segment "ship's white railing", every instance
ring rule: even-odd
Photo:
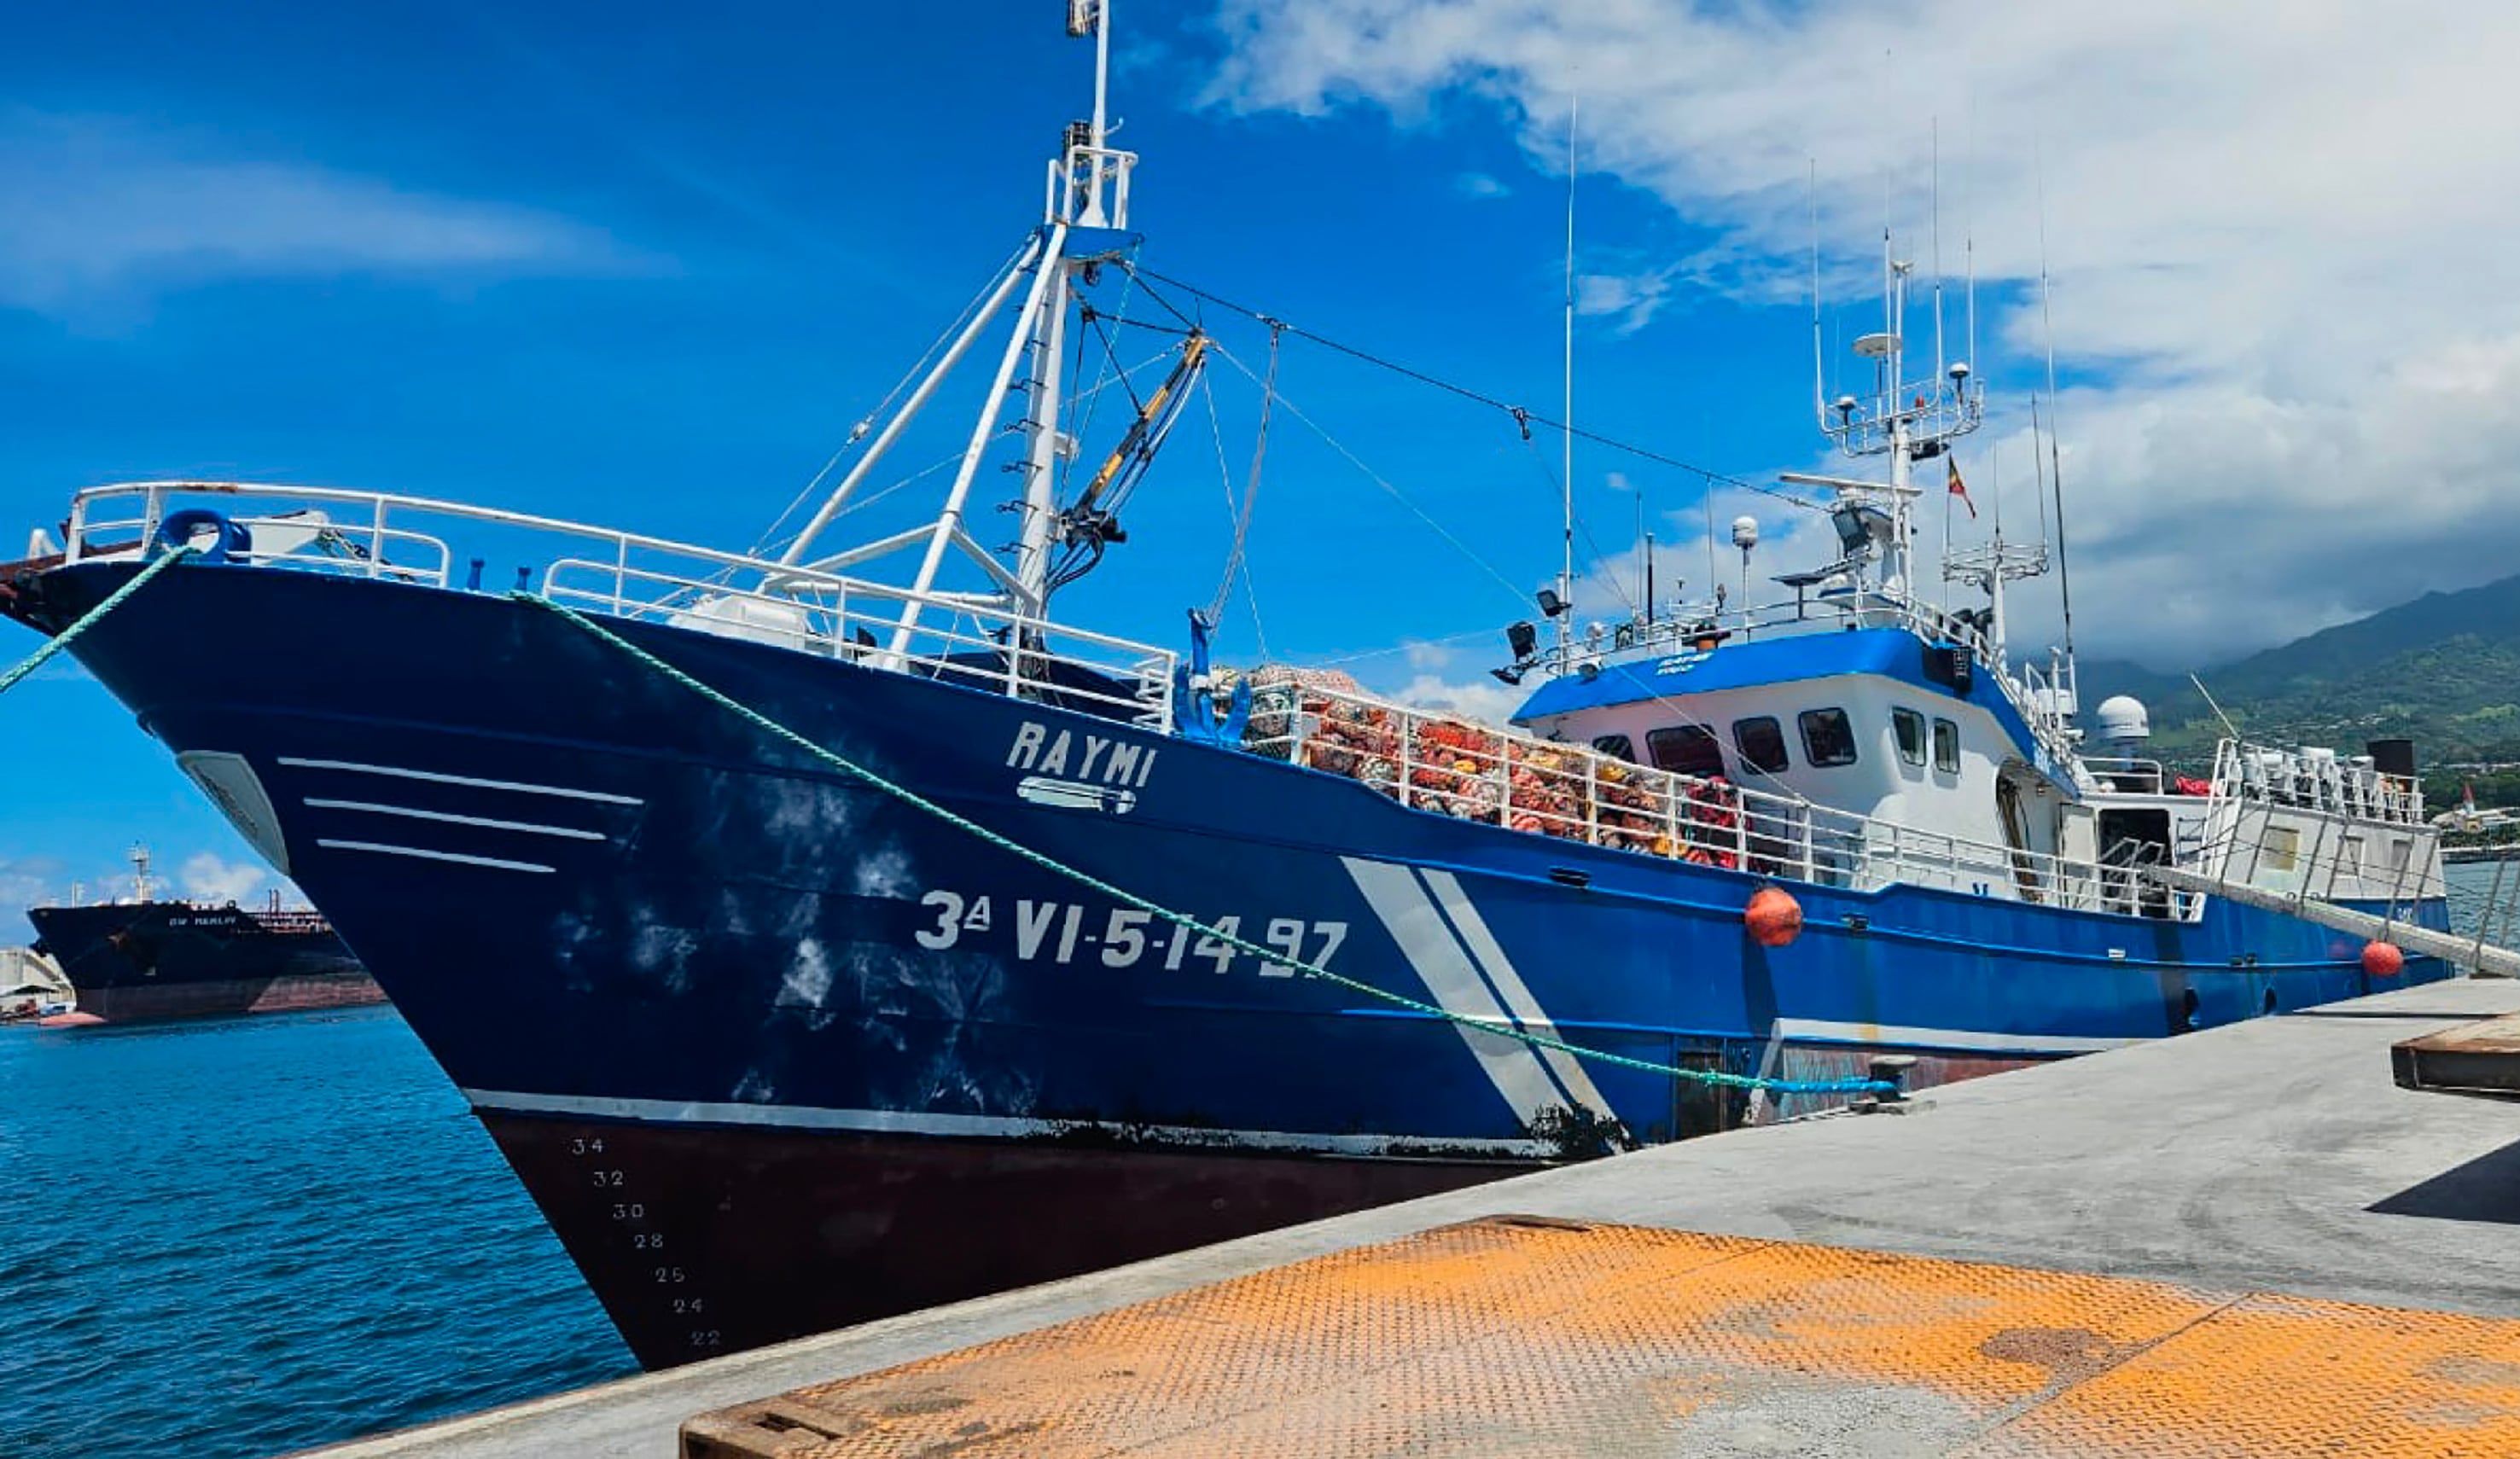
[[[543,593],[556,600],[628,619],[661,622],[872,666],[899,669],[1021,697],[1046,693],[1168,731],[1174,655],[1126,641],[1021,617],[956,595],[921,595],[880,584],[772,568],[772,590],[738,588],[726,582],[582,559],[560,559],[545,571]],[[900,655],[892,654],[888,638],[910,601],[928,607]],[[1060,668],[1086,669],[1091,677],[1058,674]],[[1097,681],[1117,681],[1116,692]],[[1054,631],[1059,647],[1047,647]]]
[[[2092,774],[2093,789],[2100,793],[2146,794],[2172,794],[2179,782],[2178,774],[2159,759],[2138,756],[2084,754],[2079,757],[2084,769]]]
[[[2358,820],[2411,827],[2426,825],[2420,780],[2378,771],[2369,756],[2338,757],[2331,749],[2285,750],[2226,738],[2218,744],[2213,782],[2216,794],[2239,802],[2256,802],[2318,812]]]
[[[1552,648],[1540,654],[1539,665],[1554,674],[1579,675],[1629,659],[1714,649],[1728,641],[1747,641],[1789,634],[1839,631],[1849,628],[1906,628],[1925,641],[1958,645],[1971,657],[1972,672],[1994,683],[2059,766],[2075,753],[2070,733],[2071,701],[2052,676],[2027,663],[2006,673],[1992,643],[1973,617],[1877,588],[1836,588],[1791,600],[1734,607],[1712,601],[1658,610],[1650,621],[1640,615],[1621,625],[1602,624],[1598,636],[1588,630],[1561,649]]]
[[[453,591],[489,592],[534,587],[557,601],[604,616],[652,622],[1030,697],[1051,697],[1169,732],[1176,655],[1170,650],[1009,612],[986,596],[913,591],[661,539],[562,520],[424,498],[328,488],[219,482],[157,481],[91,488],[74,498],[65,548],[68,561],[137,553],[173,510],[209,507],[248,532],[252,543],[227,557],[248,565],[371,578]],[[892,652],[891,636],[907,605],[921,605],[921,620],[906,645]]]
[[[2202,913],[2201,898],[2147,892],[2120,865],[1979,842],[1701,776],[1638,765],[1582,746],[1552,742],[1310,683],[1257,680],[1244,743],[1250,752],[1352,778],[1414,809],[1625,851],[1825,885],[1870,890],[1895,885],[1927,886],[2083,910],[2146,911],[2187,919]]]

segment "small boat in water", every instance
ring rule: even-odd
[[[2141,706],[2114,701],[2083,720],[2069,659],[2008,644],[2005,589],[2046,567],[2046,548],[1997,540],[1916,562],[1917,473],[1983,421],[1985,394],[1962,362],[1909,375],[1900,264],[1881,332],[1858,342],[1869,387],[1821,407],[1826,437],[1878,474],[1803,479],[1835,552],[1778,587],[1737,594],[1660,603],[1577,631],[1571,566],[1506,636],[1526,698],[1506,728],[1378,698],[1339,675],[1277,666],[1214,671],[1203,624],[1185,650],[1064,621],[1057,595],[1126,543],[1117,518],[1199,378],[1214,336],[1162,299],[1128,219],[1135,155],[1110,147],[1102,101],[1107,6],[1077,0],[1069,28],[1097,46],[1096,103],[1052,159],[1043,215],[800,535],[751,553],[447,502],[339,490],[161,480],[80,492],[60,558],[0,575],[0,608],[58,634],[177,549],[197,550],[88,626],[73,649],[266,857],[336,921],[492,1133],[644,1364],[657,1368],[860,1320],[1836,1100],[1884,1055],[1932,1083],[2367,993],[2365,944],[2316,919],[2323,902],[2447,927],[2439,853],[2403,741],[2360,755],[2229,744],[2192,780],[2145,757]],[[823,541],[943,378],[993,328],[1007,331],[986,397],[933,520],[841,547]],[[1165,328],[1164,381],[1094,450],[1066,411],[1072,344],[1144,315]],[[165,651],[210,627],[244,637],[287,634],[326,674]],[[1011,551],[974,541],[970,491],[1006,467],[1015,484]],[[543,541],[526,597],[480,588],[481,560]],[[2160,881],[2152,865],[2292,898],[2282,911]]]

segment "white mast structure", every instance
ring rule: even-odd
[[[1786,472],[1783,479],[1833,488],[1842,515],[1849,507],[1877,512],[1881,528],[1871,535],[1879,564],[1878,588],[1883,595],[1923,612],[1925,604],[1912,574],[1912,516],[1923,490],[1912,481],[1914,463],[1948,457],[1955,442],[1978,429],[1984,421],[1984,392],[1966,360],[1952,361],[1929,380],[1912,380],[1904,375],[1906,302],[1915,264],[1894,256],[1891,235],[1884,229],[1884,329],[1856,338],[1852,350],[1873,365],[1874,384],[1868,397],[1845,393],[1819,408],[1819,427],[1847,457],[1888,457],[1890,480],[1884,482]],[[1983,646],[1993,666],[2005,668],[2004,583],[2042,574],[2048,568],[2048,546],[2004,542],[1998,514],[1992,542],[1946,552],[1941,567],[1944,580],[1970,584],[1988,592],[1990,602]],[[1974,338],[1973,266],[1969,287],[1970,339]],[[1939,306],[1935,326],[1938,363],[1943,345]],[[1819,364],[1818,312],[1815,306],[1815,354]],[[1862,547],[1858,540],[1847,541],[1851,556]]]
[[[1075,531],[1108,531],[1108,520],[1066,523],[1058,500],[1058,465],[1075,447],[1059,430],[1066,317],[1080,283],[1128,246],[1129,180],[1137,155],[1108,146],[1109,0],[1067,0],[1067,34],[1096,43],[1095,85],[1091,117],[1068,124],[1060,155],[1049,162],[1043,220],[935,363],[784,553],[779,561],[814,573],[837,572],[903,549],[924,545],[919,566],[880,662],[898,664],[908,650],[924,605],[940,600],[976,599],[1002,604],[1021,619],[1038,620],[1047,608],[1054,551]],[[837,517],[913,420],[1020,289],[1024,296],[939,512],[931,522],[840,552],[813,556],[816,538]],[[1019,535],[1012,568],[973,538],[964,524],[969,493],[1013,395],[1027,400],[1017,430],[1023,435]],[[959,551],[984,570],[996,591],[978,595],[940,593],[936,584],[950,551]]]

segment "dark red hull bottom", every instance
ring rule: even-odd
[[[80,989],[77,997],[77,1008],[113,1024],[150,1020],[287,1011],[370,1004],[385,1001],[384,992],[365,973],[242,979]]]
[[[1140,1149],[832,1132],[671,1127],[482,1112],[484,1121],[642,1365],[651,1370],[1519,1173],[1528,1164]]]

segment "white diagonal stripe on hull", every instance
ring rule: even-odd
[[[537,873],[553,873],[556,868],[548,864],[448,852],[391,844],[343,839],[318,838],[315,844],[322,848],[396,856],[486,868]]]
[[[326,759],[279,756],[276,763],[294,768],[341,772],[597,802],[635,806],[645,804],[640,798],[606,792],[529,782],[487,778],[415,769]]]
[[[1413,872],[1405,866],[1344,856],[1341,861],[1365,899],[1439,1006],[1455,1015],[1500,1023],[1509,1021]],[[1531,1045],[1512,1037],[1487,1033],[1457,1021],[1456,1030],[1516,1117],[1528,1124],[1564,1100]]]
[[[303,797],[300,802],[308,808],[338,810],[423,819],[431,821],[580,840],[601,841],[607,839],[602,832],[534,822],[525,822],[462,815],[420,808],[325,798]]]
[[[1554,1039],[1560,1037],[1452,872],[1422,869],[1419,874],[1446,914],[1452,919],[1469,952],[1513,1016],[1529,1030]],[[1561,1050],[1534,1047],[1573,1103],[1606,1119],[1613,1113],[1577,1057]]]

